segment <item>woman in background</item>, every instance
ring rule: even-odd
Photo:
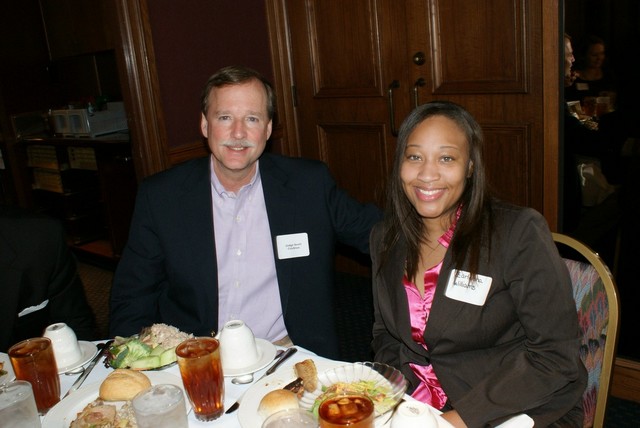
[[[582,395],[586,385],[586,372],[579,358],[579,330],[569,274],[554,244],[545,219],[533,209],[512,206],[492,198],[487,189],[482,152],[483,139],[480,127],[470,114],[460,106],[447,102],[432,102],[416,108],[401,126],[390,184],[385,219],[374,228],[371,237],[374,307],[373,347],[376,360],[399,368],[408,380],[413,397],[443,411],[443,416],[456,427],[495,425],[517,414],[525,413],[535,421],[535,426],[582,426]]]
[[[615,78],[612,71],[606,67],[606,48],[604,40],[598,36],[590,35],[577,44],[575,70],[576,78],[573,84],[565,90],[565,99],[568,101],[578,100],[584,103],[584,97],[609,97],[610,110],[613,110],[617,88]]]

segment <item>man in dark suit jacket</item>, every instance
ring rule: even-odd
[[[382,217],[377,207],[358,203],[337,187],[326,166],[322,162],[277,156],[263,152],[271,131],[275,102],[272,87],[252,69],[228,67],[211,76],[203,94],[201,130],[209,145],[211,157],[191,161],[145,180],[139,189],[128,242],[115,275],[111,301],[111,334],[130,335],[155,322],[163,322],[200,336],[221,329],[223,323],[236,317],[247,322],[257,336],[274,341],[287,340],[328,357],[337,357],[337,342],[333,312],[333,280],[334,246],[339,241],[368,254],[369,229]],[[234,278],[248,271],[253,275],[247,282],[255,282],[252,292],[238,301],[240,282]],[[238,225],[224,214],[225,204],[239,204],[238,223],[257,221],[249,226]],[[243,227],[245,250],[236,249],[235,227]],[[242,261],[235,269],[235,258],[246,254],[256,258]]]
[[[59,221],[45,216],[31,213],[19,208],[0,205],[0,283],[2,287],[0,318],[0,350],[6,352],[9,347],[21,340],[42,335],[45,328],[54,322],[64,322],[74,330],[79,339],[95,340],[96,325],[93,312],[87,302],[82,283],[77,273],[76,262],[65,241],[63,229]]]

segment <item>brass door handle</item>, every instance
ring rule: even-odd
[[[388,87],[388,102],[389,114],[390,128],[391,134],[397,138],[398,132],[395,126],[395,115],[393,97],[393,90],[399,88],[400,84],[398,80],[393,80]]]

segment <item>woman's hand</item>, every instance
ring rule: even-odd
[[[448,411],[443,413],[441,416],[448,422],[453,426],[457,428],[466,428],[467,426],[462,419],[459,414],[456,410],[451,410],[453,411]]]

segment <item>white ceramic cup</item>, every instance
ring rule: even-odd
[[[241,369],[250,366],[258,361],[260,357],[254,335],[251,329],[241,320],[233,320],[227,322],[216,337],[220,343],[220,352],[223,369]]]
[[[391,420],[390,428],[437,428],[438,424],[436,417],[429,406],[425,403],[414,401],[405,401],[399,404]]]
[[[82,352],[75,333],[72,328],[64,323],[56,323],[48,326],[45,330],[43,336],[49,338],[52,343],[54,354],[58,368],[66,367],[80,361],[82,357]]]

